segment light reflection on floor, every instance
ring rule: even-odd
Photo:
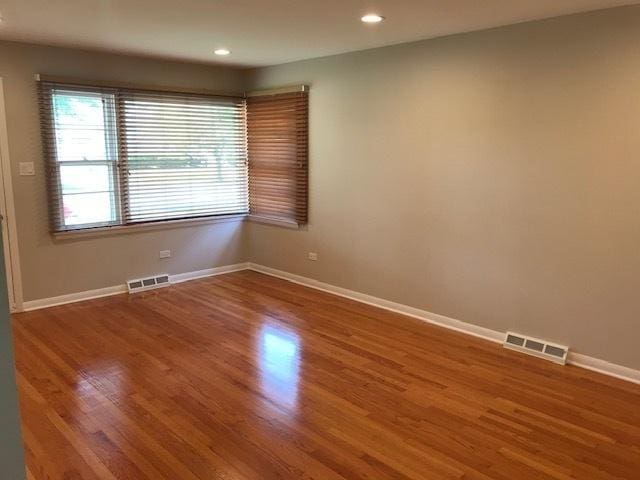
[[[85,366],[77,376],[75,387],[75,391],[78,399],[89,398],[104,395],[113,400],[127,395],[130,388],[128,375],[126,367],[117,362],[110,361],[97,363]]]
[[[267,398],[279,406],[289,410],[295,410],[297,404],[300,361],[300,340],[298,335],[293,332],[271,325],[263,325],[259,333],[258,346],[261,387],[264,394]]]

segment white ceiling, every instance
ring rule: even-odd
[[[0,39],[139,54],[192,61],[254,66],[270,65],[463,32],[578,12],[636,3],[631,0],[310,0],[0,0]],[[362,24],[358,19],[367,12],[379,13],[388,19],[376,26]],[[213,55],[213,49],[222,46],[232,49],[232,55],[222,58]]]

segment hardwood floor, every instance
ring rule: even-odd
[[[30,479],[222,479],[231,480],[250,479],[431,479],[640,479],[640,387],[571,366],[563,367],[505,350],[499,346],[395,314],[253,272],[245,271],[176,285],[166,289],[129,296],[123,295],[15,315],[13,324],[23,430]]]

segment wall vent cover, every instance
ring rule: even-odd
[[[569,347],[552,343],[542,340],[511,332],[507,332],[505,340],[503,344],[505,348],[518,351],[549,360],[562,365],[566,364]]]
[[[153,277],[149,277],[141,279],[129,280],[127,281],[127,285],[129,293],[135,293],[141,291],[154,289],[170,285],[170,280],[168,274],[163,274]]]

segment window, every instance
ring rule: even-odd
[[[306,87],[299,91],[269,95],[265,94],[250,95],[247,100],[247,122],[249,165],[249,189],[251,214],[255,216],[300,224],[307,223],[308,145],[308,94]]]
[[[39,82],[42,132],[48,168],[51,228],[55,232],[111,226],[249,213],[253,216],[297,224],[307,223],[308,142],[308,93],[306,87],[274,93],[264,92],[242,97],[231,97],[126,88],[112,88],[44,80]]]
[[[52,231],[57,232],[107,226],[247,213],[249,209],[246,134],[246,104],[243,98],[81,86],[42,81],[40,85],[43,136],[48,166]]]
[[[99,226],[118,223],[120,215],[117,200],[117,152],[116,143],[114,94],[94,92],[77,92],[63,89],[52,92],[51,98],[53,118],[53,140],[56,156],[56,190],[59,194],[60,199],[58,203],[59,215],[70,229],[79,226]]]
[[[245,110],[244,99],[235,101],[177,97],[172,95],[147,93],[133,93],[122,96],[121,116],[123,127],[122,141],[126,148],[127,177],[125,195],[125,213],[130,222],[154,221],[163,219],[241,213],[248,212],[247,175],[247,159],[245,129]]]

